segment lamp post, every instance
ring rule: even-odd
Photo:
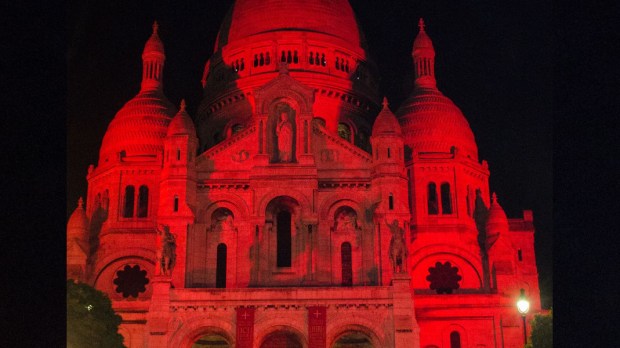
[[[528,312],[530,307],[530,303],[529,302],[525,296],[524,289],[520,289],[520,296],[518,301],[517,302],[517,308],[522,317],[523,323],[524,340],[524,344],[527,344],[526,321],[526,315]]]

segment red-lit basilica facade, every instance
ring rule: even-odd
[[[508,219],[488,184],[490,174],[486,161],[480,161],[474,136],[463,113],[436,87],[433,46],[421,19],[412,52],[416,88],[394,113],[378,90],[377,68],[367,55],[366,42],[347,0],[317,1],[237,0],[223,21],[214,50],[202,73],[203,98],[196,114],[190,117],[182,100],[178,106],[166,99],[162,83],[166,55],[156,24],[144,47],[141,91],[118,111],[102,140],[98,164],[88,168],[88,190],[67,225],[67,277],[83,280],[108,294],[123,322],[120,330],[128,347],[382,347],[461,348],[523,347],[523,323],[515,306],[522,289],[532,304],[528,319],[541,309],[535,254],[532,211],[524,211],[522,217]]]

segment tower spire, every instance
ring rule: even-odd
[[[165,59],[164,45],[158,35],[159,25],[157,21],[154,21],[152,28],[152,34],[146,42],[142,56],[143,64],[143,74],[141,86],[141,91],[154,90],[162,90],[163,84],[163,70]]]
[[[436,88],[436,82],[434,72],[434,61],[435,53],[433,45],[425,30],[425,24],[423,18],[420,18],[418,24],[419,32],[414,41],[412,53],[415,69],[415,86],[425,88]]]

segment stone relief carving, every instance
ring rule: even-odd
[[[161,238],[162,242],[158,257],[160,264],[161,274],[170,276],[175,265],[176,259],[176,241],[175,236],[171,233],[168,225],[160,225],[157,230],[158,234]]]
[[[280,112],[280,119],[276,127],[276,131],[278,150],[278,157],[280,162],[291,162],[292,158],[293,138],[294,138],[293,127],[289,120],[286,112]]]
[[[390,229],[392,236],[390,243],[389,250],[389,255],[393,268],[393,272],[396,273],[406,272],[406,261],[408,253],[404,236],[404,229],[398,226],[398,220],[393,220],[392,224],[386,223],[386,224]]]

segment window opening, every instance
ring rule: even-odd
[[[173,210],[174,212],[178,212],[179,204],[179,199],[177,195],[175,195],[174,198]]]
[[[216,288],[226,288],[226,282],[227,260],[227,246],[222,243],[218,245],[217,250],[216,273]]]
[[[133,217],[134,213],[134,200],[135,190],[134,186],[126,186],[125,193],[123,216],[126,218]]]
[[[389,210],[393,210],[394,208],[394,200],[393,195],[391,192],[389,195]]]
[[[351,245],[348,241],[341,244],[341,252],[342,274],[342,286],[352,286],[352,258]]]
[[[142,218],[147,217],[148,213],[148,187],[144,185],[143,185],[139,187],[138,202],[138,209],[137,216],[138,218]]]
[[[291,250],[291,214],[287,211],[282,211],[277,214],[277,267],[291,267],[291,257],[292,259]]]
[[[518,261],[522,261],[522,250],[520,249],[518,249]]]
[[[438,205],[436,188],[436,184],[432,182],[428,184],[428,214],[431,215],[437,215],[438,213]]]
[[[442,210],[442,214],[446,215],[447,214],[452,214],[451,196],[450,191],[450,185],[447,183],[443,183],[441,186],[441,198]]]
[[[450,348],[461,348],[461,343],[460,336],[459,332],[455,331],[452,331],[450,335]]]

